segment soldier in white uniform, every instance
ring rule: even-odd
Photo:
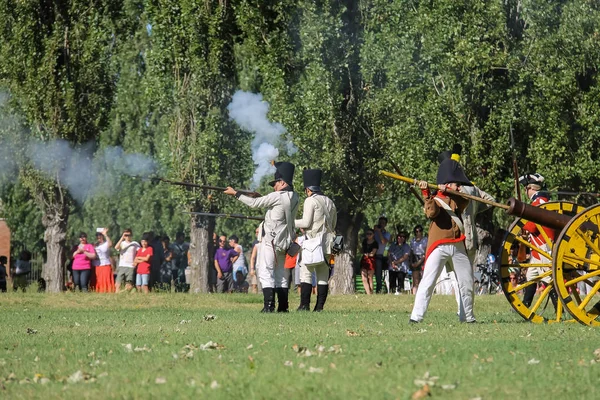
[[[309,240],[321,236],[323,237],[323,244],[324,262],[316,265],[306,266],[301,258],[300,263],[301,301],[297,311],[309,311],[312,286],[312,272],[316,273],[317,281],[317,301],[313,311],[322,312],[328,293],[329,267],[328,262],[331,256],[331,248],[335,234],[335,228],[337,221],[337,211],[334,202],[323,194],[321,188],[322,171],[317,169],[305,169],[303,173],[304,190],[307,196],[304,205],[302,218],[295,221],[295,227],[305,229],[305,235]]]
[[[274,180],[270,184],[275,191],[262,197],[254,198],[244,195],[230,187],[225,190],[224,194],[233,195],[245,204],[252,208],[267,208],[262,230],[259,234],[261,238],[258,245],[257,267],[258,277],[263,288],[264,302],[263,312],[273,312],[275,304],[275,293],[278,297],[278,312],[288,312],[289,277],[284,268],[285,256],[288,249],[293,241],[294,231],[294,219],[296,215],[299,203],[298,195],[293,191],[293,178],[295,166],[288,162],[275,163],[276,170]]]

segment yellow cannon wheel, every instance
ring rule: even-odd
[[[556,309],[550,300],[550,292],[553,288],[552,279],[552,257],[554,242],[547,237],[540,225],[536,224],[537,228],[542,234],[550,251],[550,254],[538,246],[531,244],[522,234],[522,228],[529,221],[520,217],[511,224],[502,245],[501,254],[500,274],[503,292],[514,310],[525,319],[535,323],[550,323],[563,321],[563,303],[558,303]],[[543,264],[534,264],[511,262],[511,249],[515,245],[522,250],[527,249],[546,255],[550,262]],[[543,203],[541,208],[563,214],[574,216],[585,208],[574,203],[562,201]],[[548,284],[540,294],[536,294],[531,304],[527,305],[523,302],[524,289],[532,284],[537,286],[541,281]],[[543,273],[529,281],[525,281],[522,277],[527,268],[541,268],[548,268]],[[511,273],[522,278],[515,281],[510,280]]]
[[[591,326],[600,326],[600,293],[600,237],[599,233],[600,221],[600,203],[586,209],[575,216],[563,230],[557,239],[555,247],[553,264],[554,286],[565,309],[580,323]],[[581,281],[586,285],[578,285]]]

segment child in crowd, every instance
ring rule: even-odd
[[[13,276],[13,283],[15,291],[21,289],[24,293],[28,285],[28,276],[31,272],[31,265],[30,261],[32,256],[30,252],[24,249],[20,254],[19,258],[16,263],[15,272]]]
[[[142,247],[137,250],[136,256],[133,264],[137,266],[136,286],[138,292],[149,293],[150,262],[153,255],[153,249],[149,245],[149,238],[147,234],[144,234],[141,241],[141,245]]]
[[[249,284],[246,280],[246,277],[241,270],[237,270],[239,271],[236,271],[236,278],[233,285],[233,292],[240,293],[248,293],[249,288]]]

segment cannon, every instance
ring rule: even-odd
[[[534,323],[577,322],[590,326],[600,326],[600,239],[600,203],[586,208],[571,202],[563,201],[550,202],[537,207],[526,204],[514,198],[510,198],[506,204],[487,201],[478,197],[450,190],[450,193],[476,201],[482,202],[504,210],[516,219],[504,233],[498,256],[500,260],[499,270],[503,292],[513,309],[525,319]],[[510,251],[513,246],[537,252],[549,260],[547,264],[511,263]],[[544,268],[543,272],[537,277],[529,281],[521,282],[511,282],[510,275],[513,270],[529,268]],[[546,243],[540,246],[532,244],[524,236],[523,227],[530,221],[536,225]],[[543,281],[548,284],[529,305],[524,304],[522,291],[530,285],[536,285]],[[415,185],[417,180],[381,170],[380,174]],[[587,293],[580,293],[577,286],[579,282],[585,282],[590,289]],[[550,228],[555,231],[554,240],[550,239],[542,227]],[[553,289],[557,295],[556,306],[548,304]],[[437,189],[437,185],[429,184],[431,188]]]

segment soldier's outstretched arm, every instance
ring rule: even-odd
[[[274,206],[278,204],[281,200],[281,194],[277,192],[273,192],[267,195],[258,198],[254,198],[241,194],[239,192],[234,195],[242,202],[252,208],[266,208]]]

